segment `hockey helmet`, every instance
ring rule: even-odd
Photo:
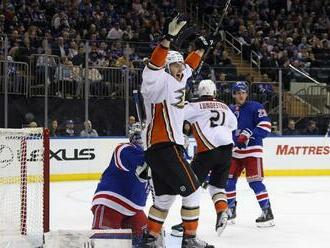
[[[235,82],[232,86],[232,93],[234,94],[239,91],[244,92],[248,92],[248,86],[246,82],[244,81],[237,81],[239,82]]]
[[[204,96],[216,96],[216,87],[215,83],[211,80],[209,80],[211,79],[201,80],[198,86],[198,93],[199,97]]]
[[[137,127],[133,128],[133,129],[129,131],[128,136],[130,143],[133,143],[131,144],[142,146],[143,144],[141,134],[142,130],[140,128]]]
[[[177,51],[169,50],[166,59],[166,67],[168,68],[170,64],[175,63],[183,63],[184,65],[184,59],[182,55],[178,52]]]

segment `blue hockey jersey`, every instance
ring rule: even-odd
[[[116,210],[117,211],[127,216],[133,216],[137,211],[142,210],[145,206],[148,193],[148,187],[147,183],[142,183],[135,174],[136,168],[144,163],[144,153],[143,148],[129,143],[117,145],[114,151],[110,164],[104,172],[98,185],[92,203],[93,206],[100,204]]]
[[[235,105],[231,105],[230,108],[238,119],[238,128],[233,133],[233,139],[235,143],[235,146],[233,150],[233,157],[237,158],[254,157],[262,157],[263,148],[263,144],[262,140],[271,132],[271,125],[270,120],[264,107],[261,103],[254,101],[247,101],[241,106]],[[253,132],[246,147],[240,149],[236,146],[237,144],[237,140],[241,132],[247,128]]]

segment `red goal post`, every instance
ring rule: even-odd
[[[28,244],[32,247],[40,247],[43,243],[43,234],[49,231],[49,130],[41,128],[25,128],[21,129],[0,129],[0,227],[0,247],[5,247],[9,244]]]

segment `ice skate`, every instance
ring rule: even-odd
[[[236,214],[236,212],[237,202],[235,201],[234,207],[230,208],[229,207],[227,211],[228,219],[227,224],[235,224]]]
[[[146,230],[143,235],[142,246],[142,248],[157,248],[159,247],[158,240],[157,238],[152,235]]]
[[[195,236],[184,236],[182,240],[182,244],[181,248],[215,248],[214,246],[207,243],[206,242],[199,239]]]
[[[217,214],[216,229],[216,233],[217,231],[218,236],[220,236],[227,225],[228,217],[228,215],[226,211],[222,212],[220,212]]]
[[[171,236],[178,237],[183,237],[183,233],[184,229],[183,228],[183,224],[181,223],[176,225],[175,225],[171,227]]]
[[[261,216],[256,219],[257,227],[271,227],[275,225],[274,221],[274,217],[272,212],[271,207],[269,207],[267,208],[262,210],[262,212]]]

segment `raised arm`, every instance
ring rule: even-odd
[[[186,23],[186,21],[184,21],[180,20],[180,15],[178,15],[169,23],[168,27],[168,31],[161,42],[160,43],[154,50],[151,56],[151,58],[148,64],[149,69],[158,70],[163,68],[165,64],[167,53],[169,49],[171,41],[172,41]]]

